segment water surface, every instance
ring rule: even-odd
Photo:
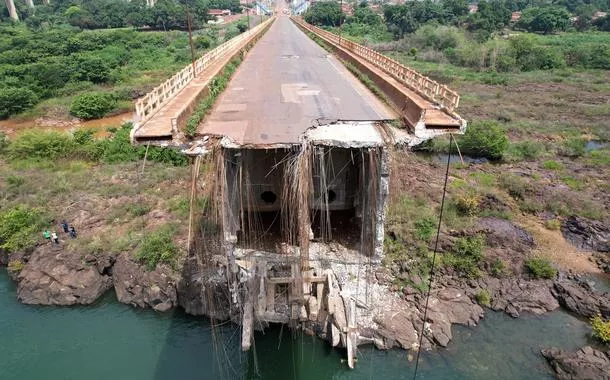
[[[240,328],[227,323],[213,329],[207,319],[189,316],[180,311],[161,314],[120,304],[111,291],[94,305],[82,307],[47,307],[22,305],[16,301],[14,285],[8,279],[5,269],[0,269],[0,379],[241,379],[313,379],[411,379],[414,363],[409,361],[406,352],[401,350],[379,351],[366,346],[361,347],[356,370],[350,371],[343,361],[344,351],[332,349],[323,341],[277,326],[257,336],[252,350],[245,354],[239,350]],[[489,312],[477,328],[454,327],[454,339],[447,348],[422,355],[420,379],[537,379],[552,378],[546,363],[539,353],[540,348],[552,346],[574,349],[587,344],[588,327],[584,322],[566,313],[558,312],[539,317],[525,316],[515,320],[501,313]]]

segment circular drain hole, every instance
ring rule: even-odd
[[[261,195],[261,199],[267,204],[274,204],[277,199],[277,197],[275,193],[271,191],[264,191]]]
[[[328,200],[328,203],[331,203],[336,200],[336,193],[332,190],[328,190],[327,196]]]

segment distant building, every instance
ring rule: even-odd
[[[476,4],[469,4],[469,12],[470,14],[478,12],[478,5]]]
[[[207,14],[210,16],[219,17],[225,16],[229,16],[231,15],[231,11],[227,9],[223,10],[219,9],[209,9]]]
[[[515,23],[519,21],[521,17],[521,12],[519,11],[514,11],[516,12],[512,12],[511,17],[511,23]]]
[[[342,9],[343,13],[347,16],[352,16],[353,14],[353,8],[350,3],[345,2],[343,3],[342,4]]]
[[[607,16],[607,12],[599,11],[597,13],[596,11],[592,17],[592,19],[593,21]]]

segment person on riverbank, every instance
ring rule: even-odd
[[[45,239],[46,240],[50,241],[51,239],[51,235],[50,231],[46,230],[42,232],[42,234]]]
[[[69,227],[67,221],[64,219],[61,224],[61,226],[62,228],[65,233],[69,233]]]
[[[58,236],[56,232],[52,232],[51,234],[51,238],[54,244],[58,245],[59,243],[59,241]]]
[[[74,225],[70,226],[69,230],[69,234],[72,239],[74,239],[78,236],[77,235]]]

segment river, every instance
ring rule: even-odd
[[[207,319],[189,316],[178,310],[163,314],[119,304],[111,291],[93,305],[73,307],[28,306],[20,304],[15,298],[15,285],[9,280],[5,269],[0,268],[0,379],[157,379],[301,379],[305,380],[344,379],[411,379],[414,366],[403,350],[378,351],[367,346],[362,346],[356,370],[349,370],[342,360],[344,354],[318,339],[277,327],[257,335],[253,349],[246,354],[239,351],[240,334],[238,326],[227,324],[212,329]],[[588,343],[589,328],[584,322],[564,312],[554,312],[541,317],[526,315],[514,320],[502,313],[488,312],[484,320],[476,328],[454,327],[454,339],[447,348],[423,354],[418,379],[537,379],[552,378],[546,363],[539,353],[540,348],[551,346],[575,349]]]

